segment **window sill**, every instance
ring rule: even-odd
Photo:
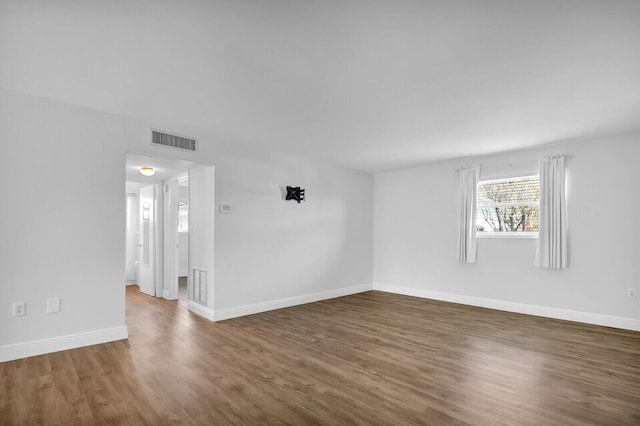
[[[476,232],[476,239],[537,239],[539,234],[536,232]]]

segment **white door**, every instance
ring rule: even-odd
[[[179,251],[178,227],[179,189],[178,180],[172,180],[165,184],[166,190],[164,194],[164,205],[165,209],[164,214],[165,223],[164,230],[164,278],[165,292],[164,297],[168,299],[173,300],[178,298],[178,249]]]
[[[141,188],[139,201],[140,213],[140,241],[139,246],[140,250],[139,257],[140,266],[138,284],[141,291],[155,297],[155,222],[156,218],[155,213],[155,190],[154,185],[149,185]]]

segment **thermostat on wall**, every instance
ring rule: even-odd
[[[231,213],[231,209],[230,205],[219,204],[219,213],[224,214],[229,214]]]

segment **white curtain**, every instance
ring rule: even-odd
[[[567,219],[565,185],[565,175],[566,155],[556,155],[541,159],[540,164],[540,217],[539,236],[535,261],[535,266],[548,269],[564,269],[568,267],[567,252]]]
[[[476,165],[460,169],[460,181],[459,185],[460,199],[459,233],[458,244],[458,261],[462,263],[475,263],[477,251],[476,226],[477,185],[479,177],[480,165]]]

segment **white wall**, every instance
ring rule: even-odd
[[[216,203],[231,205],[231,214],[216,214],[216,310],[366,285],[372,283],[372,176],[321,163],[283,155],[245,155],[241,157],[230,156],[216,163]],[[306,191],[306,202],[283,201],[281,188],[288,186],[303,186]]]
[[[121,123],[114,117],[0,89],[0,193],[4,199],[0,211],[0,356],[0,361],[41,352],[126,337],[124,302],[125,202],[124,191],[124,141]],[[47,297],[61,297],[61,313],[47,314],[45,310]],[[11,317],[11,304],[19,301],[27,302],[27,316]]]
[[[49,101],[0,89],[0,191],[9,207],[0,210],[0,360],[126,337],[124,288],[125,230],[125,151],[185,159],[215,165],[215,204],[230,204],[231,215],[215,214],[215,298],[208,308],[225,317],[364,289],[374,283],[479,300],[492,300],[638,320],[640,316],[639,300],[625,297],[628,287],[640,288],[640,254],[637,243],[638,175],[634,165],[640,155],[639,134],[444,163],[372,176],[311,160],[277,154],[242,153],[221,145],[215,135],[205,135],[182,128],[174,131],[200,138],[197,155],[148,145],[148,127],[167,128],[161,123],[146,123]],[[534,170],[542,153],[569,152],[569,181],[571,268],[566,271],[546,271],[533,268],[535,240],[480,240],[477,265],[461,265],[455,262],[457,167],[477,161],[483,164],[483,177]],[[307,189],[306,203],[283,202],[280,186],[301,185]],[[62,297],[62,313],[45,314],[46,297]],[[13,301],[27,301],[27,316],[16,318],[9,316]],[[619,205],[614,218],[610,212],[613,205]]]
[[[303,158],[264,153],[244,152],[219,142],[218,137],[186,129],[173,129],[165,123],[147,123],[0,89],[0,189],[11,208],[0,209],[0,319],[0,361],[126,337],[124,281],[126,212],[125,187],[125,152],[177,158],[216,166],[215,204],[231,204],[231,215],[216,214],[214,280],[215,298],[207,308],[223,311],[219,319],[371,288],[373,176]],[[199,138],[199,148],[196,154],[149,145],[149,127],[171,130]],[[307,188],[308,201],[300,205],[283,201],[280,186],[301,185]],[[62,313],[45,314],[46,297],[62,297]],[[18,318],[9,316],[13,301],[27,301],[27,316]]]
[[[370,289],[372,280],[373,177],[369,174],[351,171],[345,168],[300,157],[246,150],[220,142],[219,137],[185,128],[169,128],[160,124],[128,120],[126,126],[126,149],[135,154],[168,156],[215,166],[215,306],[206,307],[219,319]],[[152,146],[148,142],[149,126],[198,138],[198,150],[196,154]],[[282,199],[281,186],[300,185],[307,189],[307,201],[299,205]],[[228,215],[217,213],[218,204],[230,204],[232,212]]]
[[[196,311],[213,320],[214,295],[217,291],[217,286],[214,253],[215,247],[215,168],[210,166],[202,166],[191,170],[189,174],[190,178],[189,191],[190,209],[190,226],[191,233],[189,241],[189,269],[197,268],[206,272],[207,291],[206,298],[206,309],[202,310],[198,304],[189,303],[190,308],[196,308]],[[195,278],[190,276],[190,286]]]
[[[638,226],[640,176],[637,165],[640,154],[640,133],[596,140],[553,145],[543,148],[439,163],[422,167],[374,175],[374,280],[376,288],[499,308],[633,328],[640,327],[640,300],[627,298],[627,288],[640,288],[640,251]],[[475,163],[482,164],[481,179],[537,171],[537,161],[543,154],[568,153],[572,155],[568,162],[568,194],[570,229],[570,269],[562,271],[539,270],[533,266],[536,239],[480,239],[478,245],[478,263],[473,265],[456,263],[458,167]]]

